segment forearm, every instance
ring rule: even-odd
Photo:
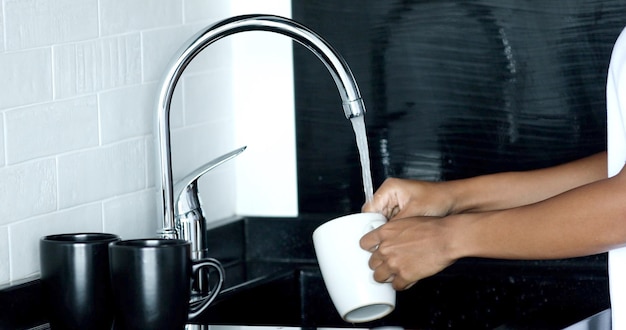
[[[479,212],[508,209],[541,201],[566,191],[607,177],[607,162],[606,153],[602,152],[573,162],[549,168],[523,172],[510,172],[487,175],[467,179],[445,182],[454,197],[452,213],[473,212]]]
[[[621,173],[614,177],[598,181],[566,192],[538,203],[507,210],[484,213],[463,214],[452,216],[447,220],[453,229],[452,250],[455,257],[469,256],[512,259],[541,259],[564,258],[588,255],[603,252],[626,244],[626,174]]]

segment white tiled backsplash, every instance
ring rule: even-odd
[[[3,0],[0,14],[0,284],[30,276],[39,272],[38,239],[47,234],[83,231],[103,231],[119,234],[123,238],[154,237],[160,223],[157,201],[154,125],[156,90],[163,71],[175,51],[197,31],[220,19],[244,13],[267,13],[290,17],[290,1],[221,0]],[[248,149],[234,161],[215,170],[200,181],[200,188],[208,218],[214,220],[238,214],[279,215],[297,215],[297,206],[291,41],[284,37],[265,32],[249,32],[216,42],[194,60],[179,83],[174,97],[171,117],[174,175],[179,178],[203,163],[241,145],[248,145]]]

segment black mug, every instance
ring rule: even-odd
[[[121,240],[117,235],[102,233],[75,233],[44,236],[40,241],[40,255],[41,279],[44,303],[52,329],[111,329],[114,317],[109,272],[109,243]]]
[[[157,329],[183,329],[188,320],[202,313],[216,297],[221,287],[224,277],[224,271],[220,263],[213,259],[191,260],[190,243],[184,240],[174,239],[140,239],[120,241],[110,245],[110,261],[111,277],[115,306],[115,329],[140,329],[144,330]],[[192,281],[193,276],[200,270],[209,267],[215,268],[219,276],[212,290],[198,301],[190,302]]]

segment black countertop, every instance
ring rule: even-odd
[[[227,221],[208,231],[210,255],[221,260],[226,269],[225,287],[211,307],[190,323],[208,325],[287,326],[309,328],[324,327],[347,328],[351,327],[366,328],[389,326],[418,329],[562,329],[609,308],[608,281],[605,254],[575,259],[540,261],[514,261],[475,259],[463,259],[439,274],[421,281],[409,290],[398,292],[396,310],[381,320],[363,324],[348,324],[339,318],[326,291],[316,262],[310,234],[319,224],[335,216],[302,216],[297,219],[249,218]],[[0,288],[0,329],[31,329],[46,323],[46,312],[40,302],[40,285],[38,279],[34,278]]]

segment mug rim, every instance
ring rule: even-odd
[[[395,308],[395,304],[388,302],[382,301],[377,302],[373,302],[369,304],[355,307],[347,311],[341,316],[346,322],[357,323],[362,323],[376,320],[384,317],[393,312]],[[365,309],[373,307],[373,306],[385,308],[376,313],[372,313],[366,316],[354,316],[354,313]]]
[[[142,239],[136,239],[122,240],[112,243],[110,247],[123,248],[137,248],[148,249],[153,248],[155,249],[172,247],[177,246],[186,246],[192,244],[186,240],[180,239],[152,238],[144,238]]]
[[[41,242],[47,242],[61,244],[87,244],[100,243],[102,242],[119,240],[120,238],[118,235],[110,233],[90,232],[78,232],[76,233],[67,233],[47,235],[41,238]]]
[[[319,233],[326,231],[335,226],[337,226],[348,221],[357,221],[351,218],[357,218],[361,221],[367,221],[362,218],[376,217],[373,219],[367,219],[375,221],[382,220],[387,221],[387,218],[383,214],[375,212],[358,212],[344,215],[331,219],[321,224],[315,229],[313,233],[313,237],[320,235]]]

